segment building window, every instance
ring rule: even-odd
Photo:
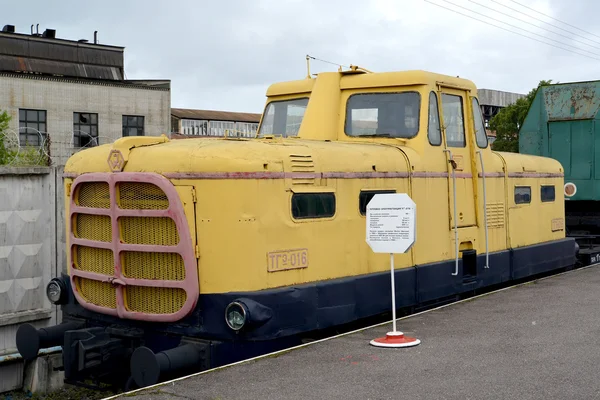
[[[295,219],[318,218],[325,218],[332,217],[335,213],[336,208],[335,197],[334,193],[295,193],[292,197],[292,214]]]
[[[463,113],[463,104],[462,97],[455,95],[446,94],[442,94],[443,122],[446,134],[446,142],[448,147],[466,147]]]
[[[396,193],[396,190],[366,190],[360,192],[359,197],[359,210],[361,215],[366,215],[366,209],[368,204],[375,195],[378,194]]]
[[[350,96],[347,102],[345,129],[346,134],[353,137],[375,136],[380,137],[411,138],[417,135],[419,128],[420,94],[415,92],[403,92],[401,93],[385,93],[357,94]]]
[[[541,188],[541,201],[544,202],[553,202],[555,199],[555,186],[553,185],[542,185]]]
[[[515,189],[514,198],[515,204],[527,204],[531,202],[531,188],[528,186],[516,186]]]
[[[124,115],[122,121],[122,133],[123,137],[130,136],[144,136],[144,116],[130,116]]]
[[[45,110],[19,109],[19,138],[21,146],[41,146],[47,134],[46,131],[46,119],[47,115]]]
[[[73,117],[73,147],[92,147],[98,145],[98,114],[74,112]]]

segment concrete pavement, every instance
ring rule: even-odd
[[[600,399],[600,266],[588,268],[526,284],[399,320],[397,328],[407,335],[418,337],[423,342],[416,347],[401,349],[387,349],[370,346],[369,341],[391,330],[391,323],[317,343],[275,356],[268,357],[205,373],[122,396],[131,399],[303,399],[547,399]]]

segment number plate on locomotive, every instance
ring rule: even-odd
[[[292,250],[286,250],[270,252],[267,254],[268,272],[274,272],[295,269],[307,268],[309,264],[308,255],[308,249],[294,249]]]
[[[552,232],[564,230],[564,219],[562,218],[554,218],[556,219],[552,219]]]

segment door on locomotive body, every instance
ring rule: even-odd
[[[440,119],[442,123],[444,154],[447,160],[448,182],[448,197],[451,217],[450,229],[454,229],[455,219],[457,228],[476,226],[476,209],[473,180],[473,173],[476,177],[479,171],[473,170],[471,142],[468,137],[471,131],[468,115],[470,108],[467,103],[471,100],[463,90],[445,87],[441,87],[437,94],[440,112]],[[456,212],[458,216],[454,215],[454,203],[456,199]],[[456,193],[454,193],[454,182],[456,186]],[[454,169],[455,183],[453,179],[453,168]]]

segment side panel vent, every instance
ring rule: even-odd
[[[486,207],[488,228],[503,228],[505,224],[504,215],[505,217],[504,202],[497,202],[495,203],[488,203]]]
[[[292,178],[291,180],[293,185],[314,185],[316,180],[315,165],[311,155],[304,155],[290,154],[290,171],[292,174]]]

